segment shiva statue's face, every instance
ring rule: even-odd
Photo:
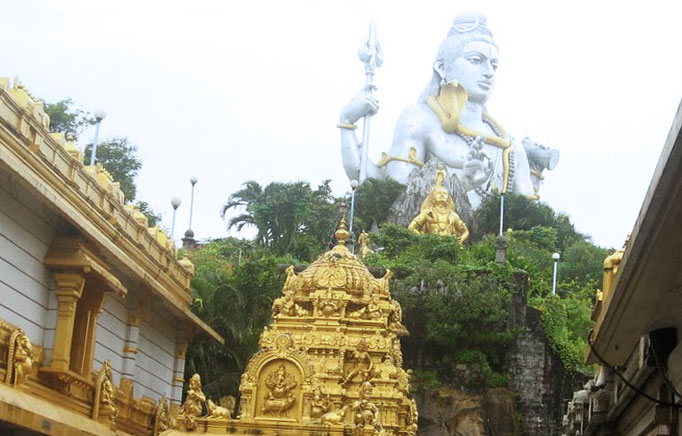
[[[484,41],[471,41],[463,45],[460,55],[450,63],[443,66],[444,71],[441,74],[448,83],[454,80],[458,81],[467,91],[469,101],[484,104],[491,95],[494,84],[496,72],[498,65],[498,49],[493,45]]]

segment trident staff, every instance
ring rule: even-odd
[[[371,93],[374,86],[373,81],[375,69],[383,64],[383,54],[376,36],[376,24],[372,21],[369,27],[368,38],[358,49],[358,55],[361,61],[365,64],[366,84],[367,91]],[[360,165],[359,184],[363,183],[366,178],[367,169],[366,168],[369,157],[369,140],[371,115],[368,114],[364,116],[363,129],[363,139],[361,144],[362,148],[360,155]]]

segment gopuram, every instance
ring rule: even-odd
[[[415,401],[410,397],[409,384],[410,372],[403,369],[400,336],[408,334],[402,323],[402,307],[389,295],[390,270],[381,278],[375,278],[345,245],[348,235],[343,221],[336,233],[338,244],[330,251],[323,254],[304,271],[296,275],[292,265],[286,271],[287,277],[282,296],[274,301],[272,306],[273,324],[265,329],[260,338],[260,349],[251,359],[241,378],[239,414],[231,419],[231,410],[216,405],[202,393],[200,376],[196,374],[190,379],[189,390],[172,429],[162,434],[169,436],[202,433],[218,434],[305,435],[319,434],[364,436],[383,435],[407,436],[416,434],[418,416]]]
[[[478,14],[463,14],[455,18],[445,40],[441,43],[432,66],[432,75],[417,102],[406,107],[397,121],[393,141],[387,153],[376,164],[367,158],[369,138],[368,131],[370,118],[377,113],[379,106],[377,96],[372,92],[374,85],[370,82],[341,110],[339,125],[343,165],[348,178],[362,183],[368,178],[391,178],[407,186],[406,192],[394,205],[393,221],[406,226],[416,214],[431,185],[438,167],[443,166],[446,172],[445,186],[450,192],[464,220],[471,224],[472,211],[476,210],[484,198],[495,192],[503,194],[511,192],[538,200],[544,170],[554,168],[558,162],[559,152],[538,144],[529,138],[518,140],[513,137],[487,112],[486,104],[492,93],[499,61],[497,46],[487,25],[485,16]],[[368,64],[368,73],[381,64],[381,52],[377,43],[371,40],[359,51],[361,59]],[[356,133],[357,122],[364,117],[364,132],[361,141]],[[376,55],[368,60],[367,54],[373,46]]]

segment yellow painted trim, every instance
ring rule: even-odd
[[[177,261],[167,246],[162,246],[158,239],[148,231],[145,226],[137,222],[133,214],[89,173],[82,164],[74,158],[57,138],[50,135],[45,128],[16,101],[6,89],[0,87],[0,165],[6,166],[8,172],[19,180],[78,229],[85,236],[96,243],[104,256],[113,257],[144,285],[168,302],[171,309],[179,316],[187,319],[211,338],[223,343],[223,338],[191,312],[189,306],[191,299],[189,292],[190,272]]]
[[[137,347],[127,346],[123,348],[123,352],[126,353],[137,354],[138,350]]]
[[[10,423],[33,431],[55,435],[79,434],[85,436],[115,436],[118,434],[107,427],[76,413],[51,402],[43,400],[4,385],[0,385],[0,415],[2,419]]]

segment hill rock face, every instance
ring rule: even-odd
[[[519,428],[513,394],[509,389],[503,388],[490,389],[482,393],[468,393],[457,389],[447,388],[442,388],[430,394],[421,393],[417,395],[417,402],[420,413],[420,422],[419,435],[426,436],[519,436],[523,434]]]
[[[505,355],[505,371],[509,379],[509,388],[495,388],[477,392],[468,392],[461,387],[461,380],[445,380],[447,386],[431,392],[420,391],[415,394],[419,412],[419,436],[561,436],[561,422],[563,407],[563,398],[569,398],[573,390],[584,382],[582,378],[567,372],[560,359],[550,347],[541,324],[540,312],[527,306],[524,288],[512,297],[508,328],[521,332]]]

